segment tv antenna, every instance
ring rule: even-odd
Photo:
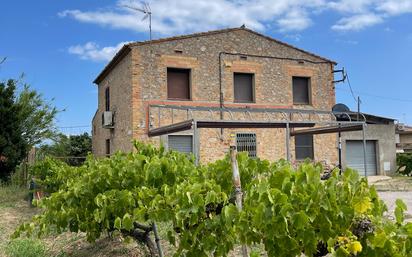
[[[151,24],[152,19],[151,15],[152,15],[151,9],[148,3],[144,2],[142,2],[142,7],[140,8],[129,5],[122,5],[122,6],[132,10],[137,11],[143,13],[144,13],[144,15],[141,21],[143,21],[149,18],[149,26],[150,40],[152,40],[152,33]]]

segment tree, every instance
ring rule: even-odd
[[[67,136],[63,134],[58,134],[56,138],[52,144],[45,144],[39,147],[38,152],[40,156],[48,156],[61,158],[70,165],[74,166],[78,166],[82,164],[85,160],[85,158],[92,149],[92,145],[91,136],[86,132],[80,135],[75,135]]]
[[[58,110],[49,103],[44,100],[41,94],[31,89],[28,84],[23,84],[21,92],[17,93],[17,86],[19,82],[10,78],[7,82],[0,82],[0,115],[1,119],[0,136],[0,179],[6,179],[15,168],[27,155],[30,148],[40,143],[46,139],[52,138],[56,135],[56,131],[54,127],[54,120]]]
[[[19,163],[24,157],[27,151],[27,147],[22,136],[21,135],[22,133],[20,120],[15,115],[20,112],[20,106],[16,104],[16,99],[15,95],[16,85],[13,80],[10,80],[5,83],[0,82],[0,115],[1,119],[0,134],[0,179],[4,179]]]

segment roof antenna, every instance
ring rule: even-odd
[[[152,15],[151,9],[148,3],[144,2],[142,2],[142,8],[138,8],[133,6],[127,5],[122,5],[122,6],[130,9],[136,11],[140,12],[145,14],[142,19],[141,21],[145,20],[145,19],[149,18],[149,26],[150,40],[152,40],[152,28],[151,24],[152,19],[151,15]]]

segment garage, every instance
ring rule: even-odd
[[[364,169],[363,140],[346,140],[346,166],[353,169],[357,170],[362,177],[365,174]],[[377,175],[377,169],[376,146],[376,142],[369,139],[366,143],[366,154],[367,172],[367,176],[373,176]]]

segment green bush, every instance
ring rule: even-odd
[[[66,163],[62,161],[54,159],[50,157],[46,157],[45,159],[38,161],[33,165],[29,169],[29,174],[35,181],[38,187],[39,187],[45,192],[50,193],[57,192],[59,189],[64,187],[67,181],[71,178],[78,176],[80,169],[75,168],[70,166]]]
[[[10,257],[43,257],[47,256],[47,253],[46,248],[42,242],[41,241],[27,238],[23,239],[15,239],[11,241],[10,242],[6,247],[6,254]]]
[[[397,155],[397,159],[398,173],[402,174],[403,175],[408,175],[408,176],[412,175],[412,153],[398,153]]]
[[[66,180],[65,188],[40,201],[40,205],[45,210],[30,223],[23,224],[14,232],[16,237],[23,233],[40,235],[53,231],[85,232],[89,241],[94,241],[106,232],[115,230],[126,235],[135,230],[137,222],[148,224],[155,222],[173,224],[166,233],[168,241],[177,247],[175,255],[188,257],[227,256],[239,243],[251,246],[263,244],[267,256],[297,257],[304,253],[307,257],[324,256],[329,253],[336,257],[370,257],[374,256],[403,257],[412,257],[412,223],[405,224],[403,216],[406,206],[402,201],[396,201],[395,221],[386,217],[387,208],[373,187],[369,187],[367,180],[359,177],[358,172],[348,169],[341,176],[336,169],[326,181],[319,179],[323,167],[306,162],[295,169],[286,161],[271,162],[249,157],[244,152],[237,156],[244,198],[242,212],[233,204],[233,189],[231,164],[228,156],[211,164],[198,166],[184,154],[147,145],[136,143],[136,151],[129,153],[118,153],[109,158],[96,160],[89,158],[84,166],[78,168],[78,175]]]

